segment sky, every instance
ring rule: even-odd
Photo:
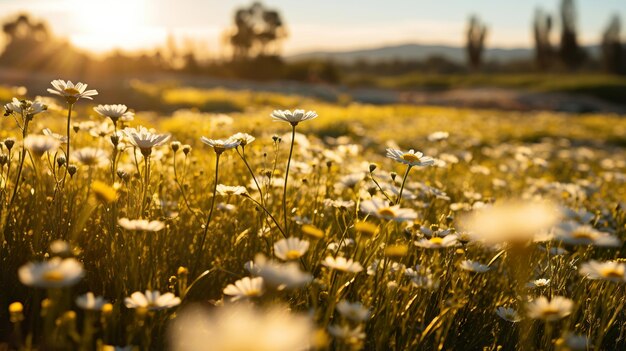
[[[561,0],[310,0],[264,0],[263,5],[279,10],[287,26],[289,37],[283,44],[284,53],[291,54],[315,50],[347,50],[405,43],[462,45],[468,16],[476,13],[490,30],[486,44],[493,47],[529,47],[533,44],[530,27],[534,12],[537,7],[556,15]],[[222,51],[224,40],[224,30],[232,25],[233,12],[237,7],[250,5],[253,1],[231,0],[0,0],[0,14],[7,18],[21,11],[26,11],[48,22],[54,34],[68,38],[76,46],[98,52],[104,52],[114,49],[130,50],[147,49],[163,44],[169,35],[198,49],[215,54]],[[597,43],[612,14],[619,14],[626,29],[626,0],[577,0],[579,30],[582,43]]]

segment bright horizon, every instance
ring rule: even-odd
[[[282,0],[263,1],[264,6],[278,10],[287,26],[289,36],[283,43],[283,53],[288,55],[315,50],[346,50],[406,43],[463,45],[466,22],[470,14],[477,14],[490,30],[487,40],[488,47],[532,47],[531,24],[535,9],[539,6],[553,15],[557,15],[560,0],[507,1],[487,0],[466,1],[460,0],[447,0],[435,2],[412,0],[365,1],[349,0],[342,1],[324,0],[305,2]],[[0,7],[5,19],[20,12],[26,12],[46,21],[55,35],[69,38],[70,42],[80,48],[100,53],[118,49],[129,51],[146,50],[163,45],[171,33],[180,45],[192,46],[197,50],[214,55],[223,51],[223,32],[232,25],[234,8],[251,5],[251,1],[236,1],[154,0],[119,0],[99,1],[71,0],[0,0]],[[626,24],[626,0],[577,0],[577,9],[580,40],[582,44],[598,43],[601,33],[611,17],[616,12]],[[557,16],[553,33],[557,40],[559,23]]]

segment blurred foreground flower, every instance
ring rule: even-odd
[[[369,317],[370,313],[368,309],[363,306],[360,302],[351,303],[345,300],[341,300],[336,307],[337,311],[344,317],[352,321],[359,323],[366,321]]]
[[[157,220],[151,221],[146,220],[142,219],[131,220],[127,218],[122,218],[118,220],[118,224],[123,228],[127,230],[135,231],[139,231],[156,232],[161,230],[165,227],[165,223]]]
[[[309,283],[312,279],[311,274],[301,271],[298,263],[294,262],[280,263],[269,260],[262,255],[256,255],[254,262],[254,272],[263,278],[268,285],[274,287],[279,290],[286,289],[293,289],[301,287]]]
[[[573,301],[567,298],[560,296],[556,296],[549,300],[546,296],[541,296],[529,303],[528,308],[528,317],[535,319],[541,319],[547,321],[556,321],[569,315],[573,308]]]
[[[85,310],[98,311],[102,309],[102,307],[109,302],[103,298],[105,297],[100,296],[96,296],[91,292],[87,292],[86,294],[78,296],[75,301],[77,306]]]
[[[592,245],[602,247],[617,247],[621,245],[620,239],[610,234],[599,231],[589,225],[583,225],[570,221],[562,223],[556,227],[556,239],[561,241],[566,244],[573,245]]]
[[[580,269],[580,274],[591,280],[606,280],[614,282],[626,282],[626,264],[614,261],[599,262],[594,260],[592,260],[586,263],[583,263]]]
[[[363,268],[360,263],[340,256],[336,257],[329,256],[321,263],[325,266],[329,268],[343,272],[350,273],[355,273],[362,272]]]
[[[103,150],[91,147],[84,147],[73,152],[72,157],[80,163],[88,167],[103,167],[109,164],[109,157],[107,153]]]
[[[488,244],[497,244],[506,242],[512,244],[524,244],[530,242],[538,235],[542,234],[550,229],[557,221],[559,217],[558,207],[548,202],[537,202],[505,201],[490,206],[484,207],[461,219],[460,227],[470,233],[470,237],[475,240],[484,242]]]
[[[37,262],[31,262],[19,268],[18,273],[19,279],[24,285],[43,288],[59,288],[73,285],[79,281],[84,275],[83,266],[79,261],[73,258],[69,258],[63,259],[59,257],[55,257],[47,261]]]
[[[53,137],[48,136],[44,135],[28,135],[24,141],[26,148],[30,150],[35,156],[39,158],[47,152],[55,150],[59,148],[60,144],[58,140]]]
[[[305,254],[309,247],[309,242],[305,240],[301,240],[295,237],[291,237],[286,239],[282,239],[275,243],[274,244],[274,252],[275,256],[282,260],[293,260],[298,259]]]
[[[305,350],[310,348],[314,333],[313,325],[309,318],[289,312],[286,308],[275,306],[265,309],[259,309],[250,304],[243,304],[237,303],[218,308],[210,312],[204,311],[200,308],[196,307],[183,310],[170,329],[171,348],[178,351],[196,351],[200,350],[225,351],[253,350],[258,351],[282,351]]]
[[[181,299],[173,294],[169,292],[162,294],[158,291],[152,291],[146,290],[145,294],[138,291],[133,293],[130,297],[126,297],[124,301],[126,308],[146,308],[150,310],[161,310],[177,306],[181,303]]]

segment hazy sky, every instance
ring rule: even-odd
[[[264,5],[280,10],[290,35],[284,44],[284,52],[292,53],[316,49],[349,49],[407,42],[462,44],[467,17],[471,14],[478,14],[489,27],[488,45],[506,47],[532,46],[530,24],[535,8],[539,7],[556,14],[560,0],[313,0],[265,0]],[[128,49],[152,47],[163,42],[170,32],[178,38],[190,37],[212,52],[220,51],[223,30],[232,24],[232,14],[235,7],[249,5],[252,1],[223,0],[0,0],[0,11],[5,17],[20,11],[28,11],[48,21],[54,33],[69,37],[73,43],[84,48],[101,51],[109,50],[115,47]],[[596,42],[612,13],[620,14],[626,28],[626,0],[577,0],[578,18],[582,41],[586,43]]]

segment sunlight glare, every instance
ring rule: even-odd
[[[161,38],[160,33],[155,33],[155,29],[146,26],[146,10],[147,4],[145,0],[123,0],[93,1],[71,0],[70,4],[74,18],[78,25],[77,31],[69,36],[72,43],[82,48],[101,53],[115,49],[131,50],[151,46]]]

